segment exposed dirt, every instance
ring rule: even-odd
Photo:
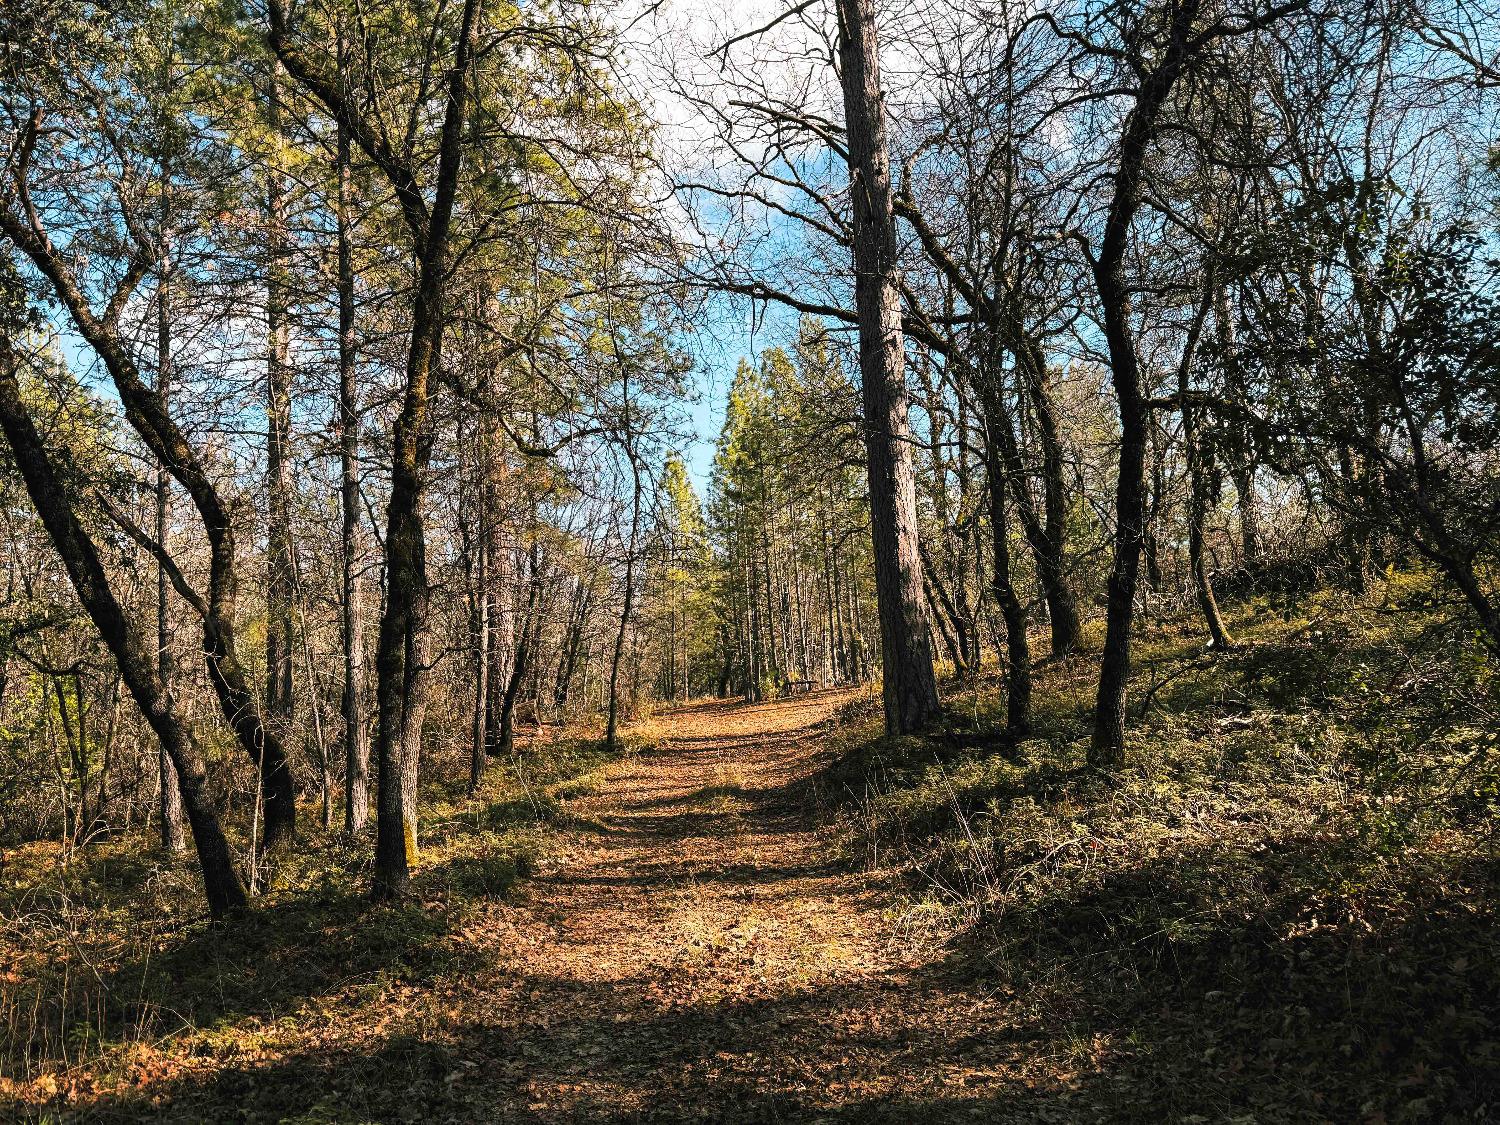
[[[609,830],[583,843],[535,886],[536,909],[516,918],[517,967],[532,983],[531,1004],[495,1014],[494,1034],[535,1046],[542,1064],[496,1092],[514,1097],[507,1111],[546,1119],[899,1120],[974,1119],[980,1095],[998,1079],[984,1068],[998,1045],[975,1034],[991,1003],[927,980],[923,962],[892,940],[894,888],[841,862],[828,830],[818,828],[806,782],[824,758],[815,730],[846,696],[820,693],[764,705],[699,704],[663,716],[661,750],[626,764],[584,809]]]

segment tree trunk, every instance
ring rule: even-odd
[[[170,854],[181,854],[185,849],[182,797],[171,755],[164,741],[158,743],[158,763],[160,815],[160,839],[163,850]],[[164,256],[160,269],[157,299],[157,356],[156,391],[166,408],[171,392],[171,306],[170,267]],[[169,581],[164,564],[158,561],[156,577],[157,678],[164,694],[170,701],[174,676],[169,611]],[[170,475],[165,464],[157,459],[155,478],[155,541],[165,550],[168,544],[170,525]]]
[[[1161,428],[1159,424],[1152,424],[1148,416],[1148,441],[1147,458],[1150,471],[1142,538],[1142,556],[1145,568],[1145,589],[1141,601],[1143,609],[1148,607],[1151,594],[1161,591],[1165,585],[1162,557],[1162,544],[1157,530],[1166,501],[1167,485]]]
[[[291,423],[287,256],[286,184],[273,159],[267,178],[266,349],[266,490],[267,512],[266,585],[266,666],[265,721],[284,743],[291,735],[293,716],[293,666],[295,581],[290,513],[290,429]],[[281,140],[280,64],[272,59],[267,92],[267,122],[273,146]]]
[[[377,842],[372,893],[377,900],[404,896],[410,884],[410,864],[416,853],[416,783],[426,705],[426,629],[430,592],[427,586],[423,498],[433,439],[429,411],[429,384],[440,365],[449,264],[449,243],[468,122],[470,62],[476,46],[481,0],[465,0],[459,17],[453,57],[444,77],[445,108],[439,136],[435,175],[428,191],[348,99],[334,76],[322,73],[288,34],[289,13],[285,0],[268,0],[269,44],[290,72],[319,99],[385,173],[397,195],[409,231],[416,267],[409,346],[401,408],[393,426],[391,477],[385,544],[387,595],[379,631],[376,656],[377,762]]]
[[[605,742],[605,750],[612,754],[617,748],[618,720],[618,681],[625,640],[630,620],[634,593],[635,561],[641,503],[641,490],[640,469],[632,449],[629,453],[632,475],[632,514],[624,580],[623,603],[611,659]]]
[[[824,584],[827,600],[826,610],[828,641],[828,663],[831,682],[841,682],[844,678],[844,658],[842,650],[841,610],[832,557],[832,544],[825,518],[822,530],[822,547]]]
[[[566,631],[564,636],[554,697],[554,707],[561,711],[567,704],[571,695],[572,683],[575,677],[591,604],[591,586],[580,578],[572,602]]]
[[[1190,489],[1188,520],[1189,526],[1189,561],[1196,593],[1211,639],[1211,646],[1216,649],[1225,650],[1233,647],[1233,642],[1219,610],[1205,558],[1204,533],[1206,505],[1199,467],[1189,463]],[[1196,461],[1195,455],[1189,451],[1189,457]],[[1185,444],[1194,440],[1185,437]]]
[[[471,729],[469,792],[476,793],[483,778],[487,753],[486,744],[490,631],[489,602],[487,591],[488,569],[484,535],[482,529],[475,539],[475,585],[471,626],[474,661],[474,702]]]
[[[23,402],[7,333],[0,333],[0,421],[31,499],[63,561],[79,599],[115,659],[128,689],[171,759],[204,878],[205,893],[211,915],[217,919],[247,907],[248,899],[215,809],[207,793],[204,763],[187,724],[181,719],[156,672],[147,642],[127,619],[110,586],[96,548],[77,517]]]
[[[1124,288],[1116,273],[1099,284],[1106,311],[1106,326],[1121,423],[1121,440],[1116,495],[1116,536],[1113,563],[1107,586],[1106,637],[1097,692],[1095,723],[1089,757],[1093,766],[1113,768],[1122,763],[1127,682],[1129,677],[1134,603],[1140,561],[1145,540],[1146,500],[1145,462],[1147,438],[1148,410],[1140,391],[1133,337],[1126,320]]]
[[[1051,655],[1057,659],[1076,651],[1082,644],[1082,628],[1077,596],[1068,573],[1067,547],[1068,493],[1065,477],[1065,461],[1057,409],[1050,390],[1045,357],[1037,341],[1029,335],[1023,347],[1022,379],[1037,420],[1037,433],[1041,443],[1044,522],[1039,536],[1028,535],[1037,561],[1039,579],[1047,605],[1051,632]]]
[[[352,239],[353,214],[350,140],[347,127],[340,123],[337,136],[338,186],[337,204],[339,335],[339,435],[341,486],[341,637],[343,653],[343,709],[345,766],[345,830],[352,834],[362,830],[369,816],[369,738],[365,715],[366,697],[364,645],[361,621],[363,593],[359,567],[362,535],[359,452],[361,415],[359,409],[356,365],[355,302]]]
[[[514,749],[514,711],[521,685],[529,668],[529,661],[534,645],[535,632],[540,628],[538,602],[541,586],[539,547],[534,539],[529,551],[529,571],[527,604],[515,650],[512,670],[503,695],[498,743],[498,753],[509,756]]]
[[[1102,313],[1103,327],[1121,423],[1121,437],[1116,495],[1116,535],[1113,562],[1107,588],[1106,629],[1089,763],[1096,768],[1115,768],[1123,762],[1126,692],[1130,669],[1134,603],[1146,523],[1145,463],[1150,411],[1141,387],[1124,265],[1130,228],[1140,200],[1143,169],[1160,110],[1185,65],[1199,0],[1185,0],[1173,14],[1165,53],[1158,68],[1144,76],[1123,130],[1112,196],[1099,251],[1092,270]]]
[[[378,900],[403,897],[409,888],[410,866],[416,856],[416,786],[426,699],[425,627],[429,602],[422,507],[430,445],[428,414],[428,382],[437,365],[441,331],[442,288],[435,272],[423,279],[414,318],[405,397],[395,430],[392,488],[387,511],[386,556],[387,591],[376,651],[378,721],[375,748],[377,767],[377,836],[373,893]]]
[[[853,206],[855,294],[860,340],[860,364],[877,601],[881,628],[885,722],[889,734],[906,734],[922,728],[935,714],[939,706],[917,548],[918,533],[899,293],[897,287],[897,248],[884,105],[880,84],[877,31],[872,0],[838,0],[839,44]]]
[[[1242,566],[1252,573],[1261,561],[1262,537],[1258,499],[1255,489],[1256,462],[1251,437],[1245,424],[1236,418],[1241,456],[1230,467],[1230,474],[1236,490],[1240,515],[1241,543],[1240,557]],[[1216,297],[1214,314],[1221,354],[1230,359],[1227,368],[1227,391],[1232,402],[1243,407],[1248,401],[1248,391],[1240,364],[1234,360],[1235,329],[1227,286],[1219,286]]]
[[[747,550],[744,563],[745,577],[746,607],[744,615],[746,644],[745,661],[745,700],[752,703],[760,701],[762,673],[760,664],[759,645],[760,626],[759,601],[756,579],[756,571],[752,559]]]
[[[1207,471],[1199,438],[1197,406],[1190,400],[1190,374],[1198,340],[1211,303],[1211,294],[1217,287],[1210,269],[1207,292],[1187,336],[1178,368],[1178,396],[1183,429],[1182,438],[1189,488],[1187,519],[1189,536],[1188,547],[1190,571],[1198,601],[1210,634],[1212,648],[1222,650],[1233,648],[1233,642],[1220,613],[1205,557],[1205,526],[1208,502]]]
[[[952,598],[943,584],[924,545],[919,544],[919,556],[924,572],[924,586],[927,593],[931,615],[953,663],[955,675],[961,677],[969,675],[971,671],[967,661],[965,639],[962,632],[963,628]]]
[[[1007,508],[1008,503],[1005,459],[993,434],[986,432],[986,473],[992,524],[992,589],[1004,622],[1006,635],[1007,730],[1015,736],[1029,730],[1032,692],[1031,658],[1026,613],[1012,583]],[[987,432],[991,429],[990,419],[999,405],[990,400],[985,406]]]
[[[1231,468],[1231,478],[1235,486],[1239,509],[1241,537],[1240,554],[1242,564],[1246,570],[1253,572],[1261,563],[1263,540],[1259,510],[1259,503],[1255,487],[1255,467],[1253,463],[1237,464]]]
[[[830,561],[832,585],[833,609],[835,617],[837,653],[843,682],[855,682],[860,676],[854,653],[853,625],[852,618],[846,621],[845,602],[844,594],[848,576],[841,570],[839,560],[840,541],[834,537],[830,550]]]
[[[490,420],[483,438],[485,470],[481,493],[481,535],[485,546],[488,575],[485,590],[488,606],[487,615],[489,620],[485,712],[485,743],[487,755],[501,754],[499,743],[500,718],[504,705],[504,692],[512,669],[516,633],[515,620],[513,552],[507,540],[505,522],[499,514],[506,497],[506,467],[498,427]],[[486,411],[499,410],[495,388],[491,387],[485,407]]]

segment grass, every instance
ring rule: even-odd
[[[838,978],[837,1005],[815,993],[738,1007],[717,1041],[761,1053],[773,1039],[795,1055],[848,1054],[806,1088],[849,1066],[871,1081],[900,1059],[911,1092],[947,1065],[987,1081],[982,1101],[945,1093],[951,1109],[1002,1121],[1477,1121],[1500,1114],[1500,963],[1495,952],[1500,774],[1496,670],[1435,605],[1423,576],[1395,574],[1369,599],[1330,591],[1255,599],[1231,607],[1237,650],[1209,658],[1193,616],[1141,628],[1126,768],[1109,777],[1084,768],[1096,662],[1093,652],[1038,666],[1035,731],[1023,741],[1005,737],[1000,676],[947,686],[945,718],[925,738],[882,739],[876,700],[862,700],[821,731],[838,756],[817,782],[833,798],[851,859],[911,876],[885,915],[898,949],[896,976]],[[229,1105],[246,1120],[488,1119],[472,1108],[556,1061],[555,1090],[576,1093],[606,1049],[635,1044],[615,1078],[664,1067],[697,1091],[708,1027],[636,997],[636,983],[674,985],[696,965],[718,986],[746,984],[747,903],[771,909],[807,877],[889,893],[890,880],[758,863],[754,882],[700,861],[743,853],[710,850],[695,858],[683,930],[662,938],[663,976],[627,964],[624,989],[599,968],[627,924],[655,931],[672,892],[632,878],[680,875],[667,848],[637,870],[625,861],[662,832],[698,833],[680,821],[740,816],[770,860],[787,821],[758,819],[747,797],[763,779],[747,762],[693,774],[694,791],[642,817],[646,835],[616,837],[616,857],[595,872],[609,892],[528,895],[526,881],[558,848],[597,848],[573,802],[607,788],[613,763],[595,743],[565,740],[495,763],[483,793],[469,799],[459,777],[428,781],[413,899],[387,908],[364,901],[370,841],[317,836],[280,861],[253,917],[224,928],[205,924],[189,864],[162,861],[140,836],[100,842],[64,865],[53,844],[8,852],[0,895],[1,1115],[40,1120],[74,1106],[125,1119]],[[730,707],[718,720],[726,737],[756,737],[788,712]],[[579,908],[635,893],[654,904],[632,920]],[[920,1099],[880,1117],[873,1103],[850,1103],[840,1120],[921,1119]],[[747,1103],[746,1119],[795,1118],[796,1100]],[[793,1002],[814,1004],[798,1042],[779,1023]],[[520,975],[517,948],[548,951]],[[780,933],[793,943],[810,916],[799,913]],[[923,1018],[901,1031],[905,1001]]]
[[[491,904],[514,896],[566,830],[591,827],[570,810],[570,802],[596,789],[613,761],[594,739],[566,739],[524,747],[511,761],[492,763],[481,791],[471,797],[461,777],[425,779],[419,852],[410,900],[394,906],[372,907],[365,898],[373,833],[353,838],[306,828],[297,847],[276,858],[250,916],[219,927],[206,922],[191,858],[167,858],[140,832],[119,835],[64,857],[55,844],[40,842],[7,851],[0,891],[0,1113],[43,1120],[41,1104],[65,1105],[95,1086],[150,1085],[184,1057],[255,1059],[291,1032],[340,1012],[376,1011],[412,988],[432,989],[474,970],[477,945],[461,938]],[[317,812],[308,806],[303,824],[313,823]]]
[[[908,942],[949,941],[953,967],[1011,999],[1038,1052],[1036,1081],[1062,1088],[1079,1118],[1217,1120],[1479,1120],[1500,1112],[1500,969],[1495,946],[1500,772],[1497,674],[1467,633],[1434,613],[1421,575],[1393,575],[1382,593],[1365,601],[1334,592],[1240,605],[1233,618],[1238,649],[1208,660],[1195,618],[1147,627],[1139,645],[1131,708],[1154,686],[1149,712],[1131,725],[1125,770],[1106,778],[1084,768],[1095,658],[1086,655],[1038,668],[1036,734],[1016,744],[1003,737],[1003,691],[995,676],[949,691],[947,718],[927,738],[883,739],[871,708],[849,716],[838,762],[822,779],[843,801],[851,850],[868,862],[905,864],[913,874],[913,903],[894,921]]]
[[[738,814],[746,793],[746,780],[742,770],[735,764],[715,766],[712,780],[689,795],[686,801],[704,812],[726,817],[732,817]]]

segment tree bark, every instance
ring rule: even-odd
[[[286,184],[274,158],[267,172],[266,207],[266,451],[267,546],[266,551],[266,662],[265,719],[283,741],[291,737],[293,717],[294,618],[295,580],[291,524],[290,481],[291,377],[288,308]],[[266,111],[272,145],[279,143],[281,131],[281,66],[272,58],[267,90]]]
[[[377,836],[373,893],[378,900],[404,897],[410,885],[410,866],[416,858],[416,787],[426,700],[425,628],[429,602],[422,507],[430,442],[428,434],[428,382],[437,364],[442,312],[441,283],[431,275],[419,289],[402,409],[396,422],[391,494],[387,511],[386,556],[387,587],[386,608],[381,619],[376,653],[378,719],[375,748],[377,768]]]
[[[633,605],[636,555],[642,493],[639,466],[633,450],[628,452],[632,474],[632,513],[625,571],[622,609],[612,651],[608,692],[605,750],[612,754],[617,748],[618,722],[618,688],[619,672]]]
[[[445,110],[439,136],[436,174],[429,193],[377,129],[344,96],[343,87],[306,57],[290,39],[286,0],[269,0],[269,43],[290,74],[309,89],[350,134],[391,183],[406,220],[417,266],[402,404],[393,427],[391,489],[387,508],[386,557],[387,595],[377,642],[376,671],[377,840],[372,894],[377,900],[403,897],[410,886],[410,866],[416,855],[416,785],[426,704],[426,627],[431,592],[427,584],[423,498],[431,453],[430,382],[440,365],[449,265],[449,245],[471,95],[468,72],[476,45],[481,0],[465,0],[459,18],[453,58],[444,82]]]
[[[1217,286],[1210,268],[1207,293],[1189,330],[1178,369],[1178,392],[1182,426],[1182,439],[1189,486],[1187,519],[1189,536],[1188,547],[1190,571],[1196,594],[1214,649],[1226,650],[1234,646],[1219,609],[1205,557],[1205,527],[1208,503],[1207,466],[1205,462],[1198,431],[1197,408],[1190,398],[1190,375],[1198,340],[1211,303],[1211,295]]]
[[[497,752],[508,756],[514,749],[514,712],[520,688],[528,670],[536,632],[540,627],[538,603],[541,587],[539,548],[534,540],[529,550],[529,571],[527,603],[516,646],[512,669],[503,694]]]
[[[952,598],[941,580],[927,550],[919,544],[919,555],[924,571],[924,587],[927,594],[930,612],[954,666],[954,674],[959,677],[966,677],[972,672],[967,659],[967,649],[961,620]]]
[[[161,843],[163,850],[170,854],[180,854],[185,850],[182,799],[175,768],[165,742],[158,742],[158,761]],[[157,315],[156,391],[164,405],[170,401],[172,360],[171,299],[170,265],[164,252],[158,276]],[[156,579],[157,677],[165,697],[172,699],[173,668],[169,606],[169,581],[164,564],[157,562]],[[165,464],[158,458],[155,473],[155,541],[165,550],[168,544],[170,525],[170,474]]]
[[[1239,431],[1241,456],[1230,466],[1230,474],[1236,490],[1240,515],[1241,546],[1240,555],[1241,565],[1251,573],[1260,565],[1263,541],[1258,500],[1255,488],[1256,461],[1251,436],[1241,420],[1235,419],[1233,423]],[[1214,314],[1221,353],[1228,358],[1234,355],[1235,331],[1227,286],[1219,286],[1216,297]],[[1227,390],[1232,402],[1242,406],[1248,403],[1248,389],[1239,363],[1230,361],[1227,372]]]
[[[362,830],[369,816],[369,735],[367,727],[364,642],[361,624],[363,593],[360,566],[362,530],[359,459],[361,418],[358,401],[355,290],[352,243],[353,236],[351,147],[348,128],[340,121],[337,134],[338,187],[337,191],[339,423],[341,531],[341,638],[343,654],[343,707],[345,770],[345,831],[352,834]],[[341,30],[339,50],[342,65],[344,48]]]
[[[581,577],[572,600],[560,658],[558,675],[554,692],[554,707],[559,711],[565,708],[570,698],[588,618],[592,605],[592,585]]]
[[[1039,579],[1047,603],[1051,634],[1051,654],[1056,659],[1076,651],[1082,644],[1082,628],[1077,596],[1068,573],[1067,548],[1068,491],[1064,475],[1065,463],[1057,409],[1049,385],[1045,357],[1036,339],[1028,335],[1019,345],[1016,354],[1024,388],[1035,412],[1042,455],[1043,522],[1034,520],[1024,529],[1036,559]],[[1012,478],[1013,492],[1025,490],[1024,481]]]
[[[482,782],[487,756],[487,719],[490,630],[489,603],[487,590],[488,574],[487,553],[482,529],[475,537],[473,546],[474,558],[474,589],[471,621],[474,673],[473,709],[471,727],[469,792],[476,793]]]
[[[484,477],[481,488],[481,535],[486,554],[487,576],[485,591],[489,624],[485,700],[485,743],[487,755],[499,755],[500,718],[504,707],[504,693],[513,664],[516,632],[513,552],[507,540],[505,522],[499,513],[506,496],[505,478],[506,466],[498,428],[491,420],[482,438],[485,462]],[[484,408],[487,412],[499,409],[493,385]]]
[[[1174,13],[1161,65],[1143,77],[1123,129],[1113,190],[1099,252],[1092,265],[1121,423],[1121,435],[1116,493],[1116,532],[1114,556],[1107,587],[1106,638],[1101,664],[1089,764],[1097,768],[1116,768],[1123,762],[1126,696],[1130,667],[1134,604],[1146,527],[1146,453],[1150,412],[1141,384],[1134,334],[1130,321],[1130,292],[1123,272],[1129,233],[1141,196],[1141,179],[1148,147],[1155,135],[1158,114],[1186,63],[1189,46],[1188,36],[1197,14],[1200,0],[1184,0]]]
[[[986,474],[991,513],[992,535],[992,590],[1004,621],[1006,636],[1007,728],[1012,735],[1024,734],[1030,728],[1032,688],[1031,659],[1026,613],[1012,582],[1009,543],[1007,463],[991,427],[1007,423],[991,420],[999,406],[990,394],[984,404],[986,419]]]
[[[919,730],[936,714],[939,705],[917,547],[918,533],[899,292],[897,288],[897,246],[883,95],[880,84],[877,31],[872,0],[838,0],[840,74],[845,109],[854,234],[855,303],[859,323],[863,424],[870,495],[872,540],[882,645],[884,711],[887,732],[901,735]]]

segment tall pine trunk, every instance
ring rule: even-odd
[[[481,528],[474,541],[474,590],[471,623],[474,671],[473,713],[471,718],[470,765],[469,790],[471,794],[478,790],[482,781],[487,757],[487,716],[490,631],[489,600],[487,594],[488,568],[484,534]]]
[[[344,830],[357,833],[369,818],[371,747],[365,713],[365,634],[359,624],[366,596],[360,576],[360,406],[357,344],[354,340],[354,189],[348,124],[341,120],[338,127],[339,351],[339,545],[339,631],[344,653]],[[339,70],[347,71],[347,46],[342,25],[339,29]]]
[[[488,629],[485,682],[485,748],[488,755],[500,755],[499,737],[505,690],[512,668],[516,636],[513,555],[501,509],[506,497],[506,466],[500,428],[492,418],[486,418],[481,443],[484,460],[483,480],[480,491],[480,523],[487,575],[484,590],[487,605]],[[486,375],[490,381],[483,410],[487,412],[498,410],[497,372],[491,369]]]
[[[288,260],[286,181],[273,158],[267,175],[266,198],[267,255],[266,268],[266,500],[267,504],[265,721],[283,742],[291,735],[294,703],[293,692],[295,580],[291,526],[290,443],[291,409],[290,325],[288,319]],[[281,140],[281,66],[273,58],[267,90],[267,121],[273,146]]]
[[[339,345],[339,421],[341,532],[341,638],[343,654],[343,707],[345,770],[345,830],[351,834],[362,830],[369,816],[369,736],[365,715],[366,695],[364,645],[361,621],[363,594],[360,572],[361,533],[360,466],[360,419],[356,365],[355,304],[352,240],[352,179],[350,141],[347,126],[340,122],[337,138],[338,186],[337,202]],[[341,31],[340,58],[344,49]]]
[[[873,0],[838,0],[839,44],[853,214],[853,249],[856,309],[859,327],[863,423],[871,507],[871,528],[882,648],[884,709],[887,732],[900,735],[920,729],[935,715],[939,705],[917,547],[918,530],[897,269],[897,243]]]
[[[632,509],[629,540],[627,548],[622,607],[612,652],[609,677],[605,745],[606,751],[612,753],[617,749],[619,706],[619,673],[633,607],[636,557],[642,495],[640,468],[632,449],[628,452],[632,474]]]

